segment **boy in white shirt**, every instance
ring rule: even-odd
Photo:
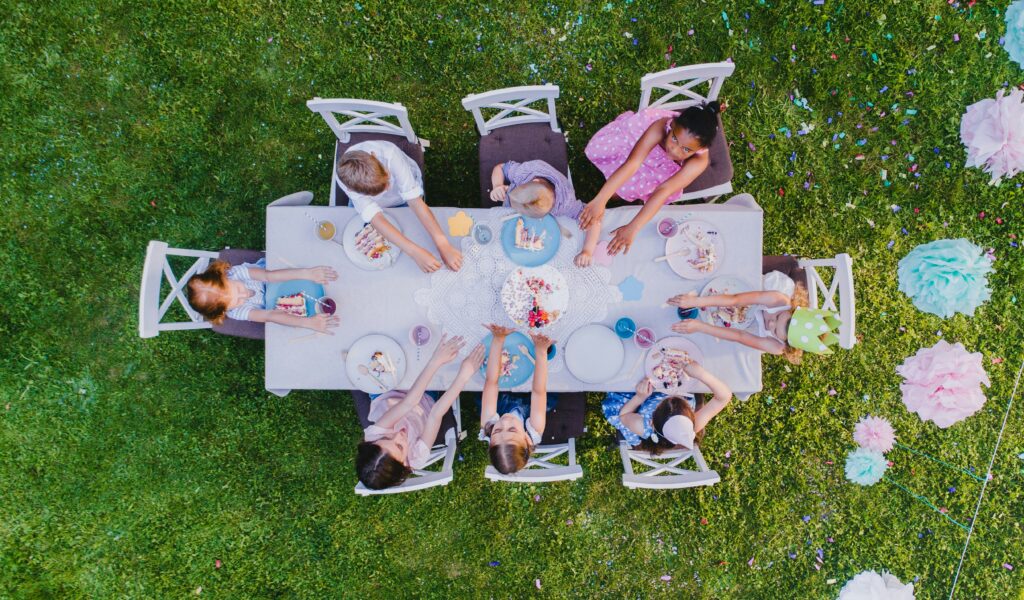
[[[429,273],[437,270],[442,266],[434,255],[408,238],[388,221],[381,208],[409,205],[435,243],[445,265],[456,272],[461,267],[462,255],[449,241],[430,209],[423,200],[422,174],[417,164],[393,143],[382,141],[368,141],[351,146],[339,160],[337,170],[340,185],[364,220],[372,225],[378,232],[412,258],[423,271]]]

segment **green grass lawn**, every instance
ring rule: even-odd
[[[1024,82],[1024,73],[999,46],[1006,0],[956,7],[938,0],[892,2],[782,0],[438,4],[422,2],[170,2],[147,8],[127,2],[0,2],[0,427],[0,597],[184,597],[200,591],[203,597],[521,597],[834,598],[844,582],[862,569],[887,569],[916,584],[919,598],[947,598],[966,533],[888,483],[864,488],[847,483],[841,470],[854,422],[868,412],[891,419],[902,443],[984,474],[1021,360],[1024,262],[1014,239],[1024,233],[1024,176],[992,188],[985,173],[964,169],[958,122],[966,105]],[[334,136],[303,103],[314,96],[403,101],[420,136],[431,140],[425,175],[428,203],[470,206],[477,202],[476,130],[458,101],[469,92],[548,81],[560,84],[559,117],[569,137],[572,175],[582,198],[592,197],[603,180],[581,153],[590,135],[620,112],[637,106],[641,75],[678,65],[729,58],[738,65],[723,89],[737,192],[751,192],[766,210],[765,252],[826,256],[849,251],[855,261],[860,342],[852,351],[794,366],[765,357],[764,392],[730,406],[709,429],[703,451],[723,481],[711,488],[673,492],[628,491],[620,485],[621,467],[595,394],[580,452],[583,480],[535,487],[489,483],[481,476],[488,457],[482,444],[463,443],[450,486],[397,497],[357,498],[353,462],[360,431],[347,393],[296,392],[282,400],[263,391],[263,345],[202,332],[169,333],[144,341],[137,334],[138,287],[146,243],[155,238],[184,248],[264,247],[264,204],[284,194],[309,188],[326,204]],[[1019,598],[1024,567],[1024,436],[1020,398],[1011,415],[959,583],[958,598]],[[972,317],[939,318],[921,313],[897,290],[896,262],[919,243],[964,236],[996,253],[992,300]],[[983,353],[992,384],[984,411],[945,431],[922,422],[902,405],[895,366],[941,337]],[[966,522],[973,512],[981,484],[897,449],[890,475]]]

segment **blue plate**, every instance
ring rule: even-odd
[[[523,384],[532,376],[534,368],[529,356],[525,356],[519,351],[518,346],[523,344],[532,354],[532,342],[527,336],[520,332],[512,332],[504,341],[503,348],[508,351],[511,357],[520,356],[515,367],[509,376],[499,377],[499,388],[511,388]],[[482,341],[485,348],[485,359],[481,368],[481,373],[486,381],[487,360],[493,335],[489,333]]]
[[[512,262],[521,266],[532,267],[543,265],[553,258],[558,250],[561,237],[561,230],[556,219],[550,214],[541,219],[536,219],[520,216],[508,220],[502,227],[501,239],[503,248],[506,254]],[[516,224],[521,218],[525,227],[532,235],[540,235],[544,231],[544,249],[536,252],[515,248],[515,236]]]
[[[289,296],[302,292],[307,295],[306,302],[307,315],[312,316],[316,314],[316,303],[314,299],[319,299],[325,295],[324,286],[310,280],[295,279],[283,282],[268,283],[265,292],[265,309],[274,311],[278,297]]]

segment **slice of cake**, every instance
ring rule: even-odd
[[[531,234],[525,225],[525,221],[521,218],[516,221],[515,237],[514,244],[516,248],[526,250],[532,252],[538,252],[544,250],[544,238],[546,235],[546,231],[541,232],[540,236]]]
[[[358,251],[371,260],[376,260],[387,254],[391,249],[391,247],[385,238],[371,225],[367,224],[363,229],[359,231],[355,237],[355,246]]]
[[[307,317],[306,303],[301,293],[292,295],[279,297],[276,302],[275,309],[285,312],[289,314],[301,317]]]

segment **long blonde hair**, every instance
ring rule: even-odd
[[[806,287],[803,282],[796,282],[793,295],[790,302],[791,311],[797,308],[805,308],[809,307],[809,295]],[[802,349],[796,348],[790,345],[787,340],[782,356],[784,356],[790,363],[795,365],[801,363],[804,352]]]
[[[542,218],[550,212],[555,201],[554,188],[548,181],[530,181],[513,189],[509,194],[509,203],[516,211],[528,217],[535,218]]]

